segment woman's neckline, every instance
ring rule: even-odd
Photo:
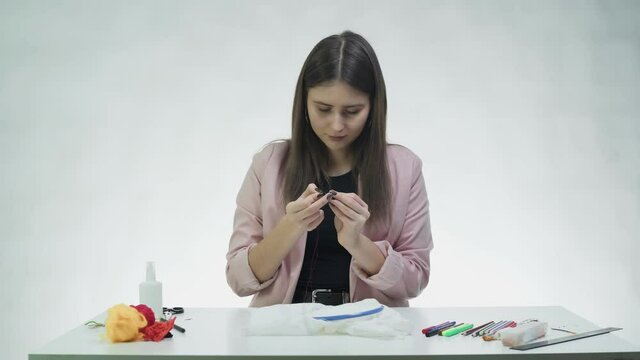
[[[341,174],[337,175],[331,175],[328,177],[332,178],[336,178],[345,176],[351,173],[352,171],[352,169],[349,169],[349,170]]]

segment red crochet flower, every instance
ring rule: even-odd
[[[147,326],[152,326],[155,322],[155,318],[153,310],[146,305],[145,304],[141,304],[136,306],[132,305],[129,305],[134,308],[144,316],[147,322]]]
[[[157,322],[140,330],[144,335],[144,341],[154,341],[158,342],[162,340],[166,335],[169,331],[173,329],[174,323],[176,318],[172,317],[171,319],[165,322]]]

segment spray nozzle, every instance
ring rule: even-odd
[[[147,261],[146,266],[146,281],[155,281],[155,265],[153,261]]]

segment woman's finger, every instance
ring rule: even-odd
[[[338,200],[358,213],[364,213],[367,209],[367,205],[364,201],[360,200],[359,202],[356,198],[360,199],[357,195],[353,194],[338,193],[334,198]],[[351,195],[356,195],[354,196]]]
[[[370,214],[367,208],[359,207],[356,209],[351,208],[348,207],[342,211],[349,216],[350,216],[355,219],[363,219],[366,221],[370,216]]]
[[[310,231],[314,229],[318,226],[320,225],[320,224],[324,219],[323,213],[321,213],[319,216],[308,225],[307,230]],[[320,211],[322,212],[322,210]]]
[[[323,207],[327,204],[328,200],[325,195],[318,198],[316,194],[310,194],[305,200],[304,198],[305,207],[299,211],[301,217],[305,218],[316,213]]]
[[[302,222],[303,221],[307,223],[310,223],[314,221],[319,217],[322,217],[324,214],[323,210],[320,209],[302,218]]]
[[[309,195],[317,193],[317,186],[313,183],[309,183],[305,190],[298,199],[299,200],[308,197]]]
[[[368,208],[368,206],[357,194],[353,193],[350,193],[345,195],[349,196],[360,204],[362,207],[367,208]]]
[[[332,200],[329,204],[334,214],[342,220],[353,220],[355,219],[345,213],[345,210],[349,208],[342,204],[338,201]],[[351,212],[353,213],[352,209]]]
[[[291,209],[295,212],[305,212],[300,214],[303,217],[307,217],[315,212],[321,208],[326,204],[327,200],[322,198],[318,199],[317,194],[312,193],[303,198],[297,200],[291,205]]]

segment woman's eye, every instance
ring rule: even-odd
[[[359,113],[359,110],[355,111],[346,111],[342,113],[347,116],[351,116],[355,115]],[[318,111],[322,113],[327,113],[331,112],[331,108],[318,108]]]

